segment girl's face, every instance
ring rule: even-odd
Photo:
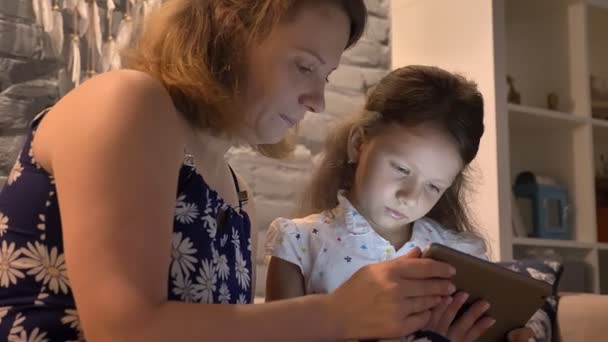
[[[337,67],[350,35],[350,20],[346,12],[333,2],[318,1],[312,4],[300,6],[292,18],[280,24],[265,41],[249,50],[247,71],[242,92],[239,99],[241,108],[246,111],[243,136],[251,144],[269,144],[279,142],[286,134],[287,130],[301,121],[307,111],[320,112],[324,111],[325,105],[324,91],[327,77]]]
[[[350,158],[357,163],[354,182],[350,194],[350,198],[354,205],[379,234],[398,234],[404,227],[426,215],[435,205],[444,193],[452,184],[463,168],[463,164],[456,145],[452,138],[436,128],[425,125],[414,127],[406,127],[393,125],[384,129],[381,134],[368,140],[364,139],[362,129],[355,129],[351,134],[349,145]]]

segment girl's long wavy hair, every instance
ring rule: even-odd
[[[466,206],[465,193],[468,167],[477,154],[484,130],[483,117],[483,98],[474,82],[436,67],[424,66],[409,66],[393,71],[382,79],[369,94],[364,110],[343,123],[330,133],[326,142],[322,157],[313,176],[311,185],[305,195],[302,215],[330,210],[338,205],[336,193],[342,189],[348,190],[353,184],[356,165],[348,163],[347,149],[350,132],[356,127],[363,127],[366,140],[382,134],[385,128],[397,124],[407,128],[423,124],[431,125],[447,133],[458,146],[461,158],[465,166],[453,183],[427,216],[449,229],[459,232],[468,232],[480,237]]]

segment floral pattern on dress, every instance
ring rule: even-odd
[[[63,247],[61,223],[54,179],[33,158],[31,144],[35,131],[35,127],[44,113],[34,120],[33,127],[0,195],[0,341],[80,341],[84,340],[69,280]],[[176,195],[174,224],[171,242],[171,259],[167,270],[168,300],[195,303],[243,304],[252,302],[251,274],[252,268],[252,254],[250,248],[250,219],[240,206],[234,208],[226,204],[216,192],[210,188],[194,167],[185,162],[180,170]]]

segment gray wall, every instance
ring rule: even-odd
[[[36,113],[54,102],[59,96],[57,76],[63,62],[52,57],[48,45],[44,41],[41,28],[34,24],[35,20],[32,8],[31,0],[6,0],[0,2],[0,178],[3,183],[22,145],[28,122]]]
[[[53,55],[48,36],[36,22],[31,0],[0,0],[0,185],[4,183],[16,157],[19,152],[28,128],[27,123],[41,110],[55,103],[59,98],[73,87],[66,70],[69,36],[72,31],[72,19],[67,11],[63,11],[65,40],[63,52],[58,56]],[[114,33],[116,33],[117,26],[124,0],[114,0],[117,7],[114,17]],[[82,67],[85,68],[87,61],[86,44],[86,36],[81,38],[81,51]],[[105,17],[105,1],[98,0],[100,16]],[[101,20],[102,28],[105,38],[106,20]],[[64,0],[58,0],[61,5]]]

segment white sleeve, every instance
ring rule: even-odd
[[[431,219],[425,218],[425,222],[431,225],[432,228],[439,233],[444,244],[459,251],[476,257],[485,260],[489,260],[488,253],[485,241],[481,238],[468,232],[456,232],[448,229]]]
[[[265,247],[265,259],[268,263],[271,257],[277,257],[298,266],[305,277],[310,273],[311,263],[312,263],[309,244],[309,235],[306,229],[302,229],[293,221],[288,219],[280,218],[272,222],[267,232]]]
[[[460,240],[456,240],[454,247],[460,251],[484,260],[489,260],[486,244],[482,239],[478,237],[470,236]]]

